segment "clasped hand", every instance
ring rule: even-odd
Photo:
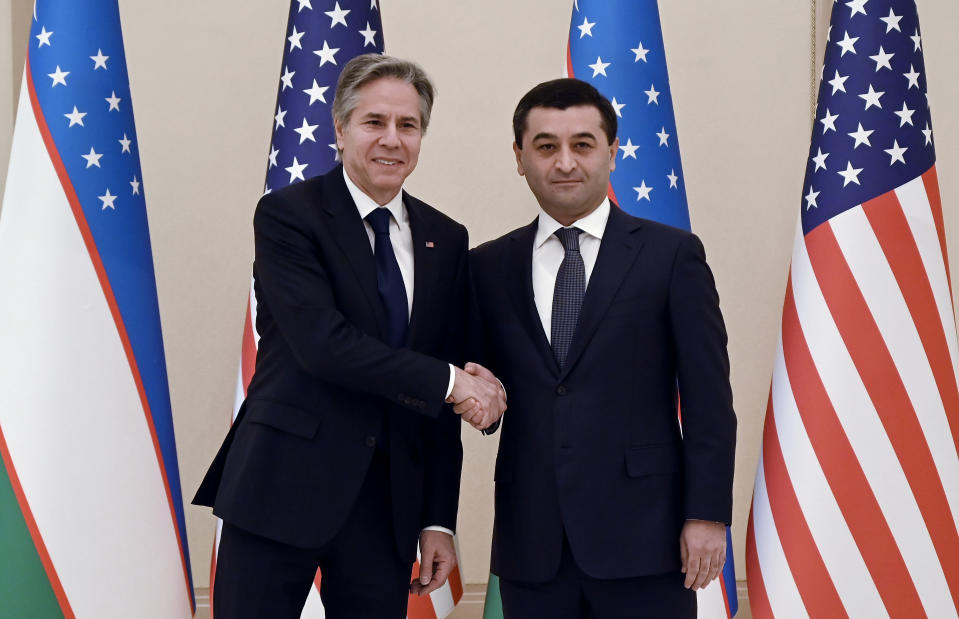
[[[499,380],[485,367],[472,362],[466,364],[463,369],[455,368],[455,376],[453,389],[447,401],[455,404],[453,410],[476,429],[485,430],[501,418],[506,408],[506,394]]]

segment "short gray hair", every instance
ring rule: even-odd
[[[417,91],[420,101],[420,110],[421,132],[425,133],[429,123],[431,111],[435,95],[435,89],[431,80],[422,68],[414,62],[376,53],[371,53],[355,57],[345,65],[338,79],[335,96],[332,106],[333,123],[342,127],[348,123],[353,112],[358,104],[358,92],[365,85],[380,78],[391,78],[398,79],[410,84]]]

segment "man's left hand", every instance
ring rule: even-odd
[[[446,532],[431,530],[423,530],[420,535],[420,564],[419,577],[410,583],[410,592],[420,596],[426,595],[442,586],[446,581],[456,563],[456,556],[453,537]]]
[[[724,564],[726,555],[726,542],[725,525],[721,523],[698,520],[686,520],[680,538],[680,547],[682,567],[682,572],[686,574],[684,586],[695,591],[701,589],[718,576]]]

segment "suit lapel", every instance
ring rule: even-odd
[[[386,331],[386,317],[378,292],[375,260],[366,229],[343,179],[342,165],[338,167],[323,177],[325,193],[322,199],[323,209],[328,216],[328,220],[333,238],[347,258],[356,276],[357,284],[367,301],[371,311],[375,316],[380,338],[384,338]]]
[[[636,233],[642,225],[639,221],[624,214],[617,205],[611,204],[610,214],[603,236],[596,262],[591,274],[576,329],[574,333],[562,375],[566,376],[582,354],[599,325],[605,313],[615,296],[625,276],[629,271],[642,246],[642,241]]]
[[[436,287],[437,262],[440,256],[439,249],[431,245],[436,240],[431,237],[432,227],[423,206],[414,198],[404,193],[404,201],[409,217],[412,237],[414,264],[414,292],[407,343],[412,344],[423,326],[432,323],[427,311],[431,306],[431,297]]]
[[[538,217],[530,224],[513,232],[510,237],[511,241],[510,247],[503,257],[503,281],[509,284],[509,294],[521,323],[525,326],[532,341],[553,373],[559,373],[559,368],[554,357],[535,304],[532,282],[532,257],[533,245],[538,225]],[[519,273],[519,277],[511,274]]]

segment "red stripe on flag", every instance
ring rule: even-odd
[[[252,310],[251,305],[252,301],[248,299],[248,304],[245,321],[242,340],[241,363],[241,369],[243,392],[245,396],[254,372],[257,349],[254,334],[254,327],[252,321]]]
[[[74,619],[75,617],[60,580],[45,545],[19,480],[1,428],[0,429],[0,458],[4,464],[23,517],[29,531],[38,555],[44,568],[51,587],[55,595],[65,619]]]
[[[914,609],[922,609],[918,593],[887,522],[828,396],[801,328],[791,278],[788,282],[783,309],[782,337],[786,369],[803,424],[827,481],[886,608],[892,616],[926,616],[914,614]]]
[[[458,604],[462,597],[464,592],[459,565],[455,565],[448,578],[448,582],[450,589],[454,605]]]
[[[766,476],[766,487],[775,526],[791,573],[809,616],[839,618],[848,616],[812,535],[790,479],[776,429],[774,409],[770,393],[765,421],[763,441],[763,464]]]
[[[149,403],[131,344],[110,283],[75,190],[57,150],[37,97],[30,67],[29,50],[28,50],[25,73],[29,96],[39,130],[52,164],[56,171],[78,226],[79,231],[86,246],[122,343],[141,402],[156,455],[174,531],[177,541],[185,587],[192,612],[196,611],[191,584],[189,580],[184,549],[168,478]]]
[[[748,520],[746,543],[746,568],[748,596],[753,619],[773,619],[773,615],[764,584],[755,541],[753,509],[751,505]]]
[[[884,340],[833,233],[831,226],[827,221],[805,236],[808,253],[827,304],[905,474],[944,570],[954,603],[959,607],[959,563],[954,558],[959,555],[959,538],[938,472],[907,393]]]
[[[407,619],[437,619],[430,595],[421,596],[410,594],[408,597]],[[414,580],[418,578],[420,565],[418,560],[413,565],[411,578]]]
[[[217,559],[217,555],[218,545],[215,539],[211,555],[211,561],[209,581],[209,592],[210,614],[211,619],[214,619],[214,600],[215,578]]]
[[[318,568],[315,574],[313,584],[318,593],[321,588],[321,570]]]
[[[936,166],[934,165],[921,176],[930,205],[935,223],[939,239],[940,247],[946,269],[947,280],[949,281],[950,295],[950,300],[953,298],[951,293],[952,291],[951,280],[945,235],[941,202]]]
[[[959,393],[947,341],[931,285],[920,254],[899,201],[894,192],[890,192],[864,204],[864,212],[872,227],[903,295],[917,330],[938,388],[952,434],[954,444],[959,445]]]

